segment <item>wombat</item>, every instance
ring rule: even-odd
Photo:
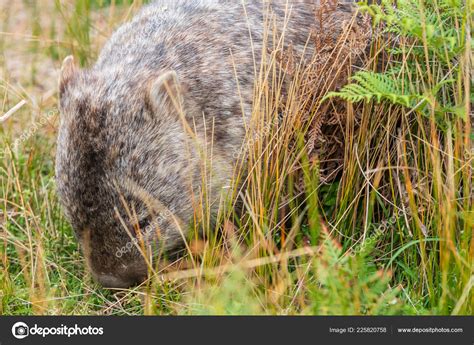
[[[312,54],[314,49],[309,38],[311,32],[320,28],[315,12],[320,1],[274,1],[175,0],[155,2],[143,8],[133,20],[119,28],[104,47],[95,65],[83,70],[76,67],[72,57],[66,58],[62,67],[59,86],[61,115],[57,145],[56,168],[57,190],[67,218],[71,222],[93,277],[105,287],[127,287],[142,282],[147,276],[149,259],[142,254],[141,247],[151,248],[154,252],[167,253],[182,246],[193,217],[193,195],[198,195],[202,185],[202,151],[212,152],[212,177],[207,186],[215,209],[223,189],[230,183],[236,158],[245,137],[245,121],[249,119],[252,109],[253,87],[262,57],[274,43],[270,34],[268,47],[264,48],[266,19],[273,18],[276,27],[283,31],[285,44],[304,56]],[[352,5],[339,5],[337,15],[348,21],[353,15]]]

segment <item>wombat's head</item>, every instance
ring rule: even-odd
[[[192,200],[193,182],[199,179],[197,165],[192,159],[195,155],[187,144],[189,136],[185,130],[180,112],[181,100],[177,78],[174,72],[164,72],[152,77],[146,85],[132,76],[126,78],[120,77],[121,71],[80,70],[74,66],[73,58],[69,56],[63,64],[60,81],[60,108],[61,114],[56,161],[56,175],[58,192],[66,214],[74,229],[92,273],[96,280],[109,287],[126,287],[142,281],[147,276],[150,260],[144,253],[161,253],[174,249],[181,244],[193,212]]]

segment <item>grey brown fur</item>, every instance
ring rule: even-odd
[[[59,132],[56,165],[57,187],[66,214],[73,226],[94,277],[105,286],[124,287],[143,281],[147,274],[147,264],[135,245],[117,256],[117,249],[126,247],[138,229],[143,229],[160,217],[159,228],[149,236],[145,236],[145,245],[159,247],[158,251],[171,251],[182,245],[187,226],[193,217],[193,195],[199,192],[202,180],[199,146],[213,140],[214,177],[212,181],[212,199],[218,200],[222,188],[229,183],[235,158],[244,138],[244,122],[251,114],[255,60],[258,67],[262,52],[265,5],[258,1],[247,2],[244,9],[241,1],[158,1],[146,7],[130,22],[119,28],[104,47],[96,64],[88,70],[77,70],[70,59],[64,63],[60,84],[60,98],[61,120]],[[311,31],[318,28],[315,7],[320,1],[291,2],[291,13],[284,39],[302,54]],[[272,2],[271,9],[281,28],[284,23],[286,0]],[[346,20],[352,16],[351,6],[341,6],[337,15]],[[196,139],[189,131],[197,133]],[[165,212],[169,217],[159,216]],[[311,45],[306,52],[311,53]]]

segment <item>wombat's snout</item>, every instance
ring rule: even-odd
[[[106,270],[100,270],[97,264],[93,265],[95,260],[91,259],[89,268],[95,281],[96,281],[106,288],[129,288],[140,284],[147,279],[147,270],[144,262],[136,262],[126,265],[122,264],[116,265],[120,267],[110,267]]]
[[[82,235],[79,240],[88,268],[94,280],[101,284],[104,288],[128,288],[139,284],[146,280],[148,273],[146,262],[140,254],[133,251],[128,251],[117,257],[116,252],[110,252],[103,249],[108,247],[105,242],[106,238],[87,228],[80,232]]]
[[[119,275],[101,274],[95,275],[96,281],[100,283],[103,287],[108,288],[127,288],[138,285],[143,282],[146,278],[146,274],[143,274],[143,272],[136,271],[135,269],[131,269],[123,272]]]

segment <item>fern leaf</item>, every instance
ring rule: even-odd
[[[385,100],[392,104],[401,105],[407,107],[412,107],[420,102],[425,101],[425,97],[415,93],[404,93],[401,81],[397,80],[390,75],[365,71],[362,71],[355,74],[351,79],[352,83],[345,86],[338,92],[329,92],[323,99],[323,101],[331,98],[338,97],[350,102],[353,103],[364,101],[368,102],[374,100],[379,103]]]

